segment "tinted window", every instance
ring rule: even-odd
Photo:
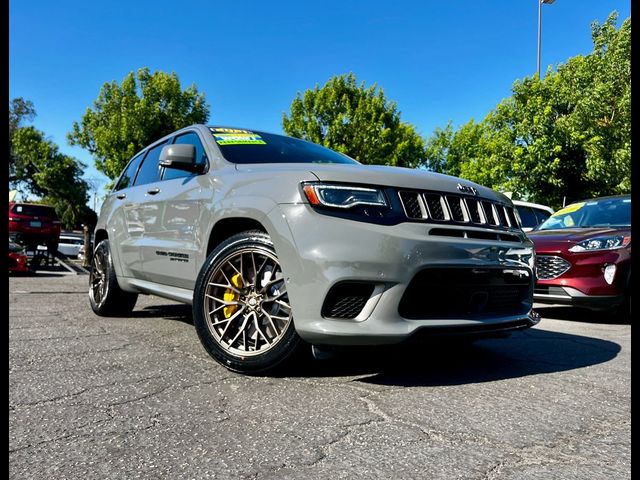
[[[17,204],[12,208],[12,212],[18,214],[27,216],[50,217],[48,218],[58,219],[54,208],[48,206],[29,204]]]
[[[140,154],[132,159],[129,163],[121,177],[118,183],[114,189],[115,191],[123,189],[132,186],[135,175],[139,165],[141,161],[145,154]]]
[[[199,164],[206,164],[207,158],[202,144],[196,132],[190,132],[176,137],[173,143],[176,144],[189,144],[194,145],[196,153],[196,162]],[[163,180],[167,180],[192,176],[193,172],[170,168],[164,168]]]
[[[223,155],[228,161],[241,164],[258,163],[324,163],[357,164],[358,162],[342,154],[316,144],[295,138],[255,131],[210,127],[211,132]]]
[[[158,145],[149,150],[139,170],[135,180],[135,186],[157,182],[160,178],[160,171],[159,160],[161,149],[167,143],[165,142]]]
[[[545,220],[551,216],[551,215],[552,214],[547,211],[539,209],[532,209],[535,213],[539,224],[544,222]]]
[[[535,227],[539,223],[532,209],[528,207],[522,206],[517,206],[516,208],[521,219],[522,227],[526,228],[527,227],[531,228]]]

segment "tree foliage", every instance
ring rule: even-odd
[[[128,74],[120,85],[115,81],[104,83],[92,107],[87,109],[80,122],[74,122],[72,130],[67,136],[71,145],[78,145],[88,150],[95,159],[97,169],[113,180],[119,175],[130,158],[138,151],[154,141],[176,130],[192,124],[204,123],[208,120],[209,110],[203,93],[199,93],[194,84],[183,90],[176,73],[169,74],[159,71],[152,73],[146,67]]]
[[[60,152],[57,145],[45,137],[44,133],[32,126],[22,126],[23,120],[35,118],[35,110],[31,102],[15,98],[9,105],[10,148],[12,167],[10,167],[10,185],[22,187],[45,202],[54,206],[65,228],[73,228],[86,214],[86,208],[88,185],[82,177],[84,165],[74,158]]]
[[[616,26],[617,15],[614,11],[603,24],[592,23],[593,52],[573,57],[554,71],[550,69],[542,80],[535,75],[514,83],[511,96],[501,102],[479,123],[469,122],[455,131],[449,123],[445,129],[438,128],[426,142],[426,165],[433,170],[460,176],[491,187],[513,192],[519,196],[558,207],[566,196],[568,201],[595,196],[630,192],[631,131],[630,82],[630,41],[631,19],[626,19],[618,30]]]
[[[365,164],[382,164],[407,167],[416,167],[424,161],[424,142],[413,126],[401,120],[395,102],[387,100],[382,89],[373,85],[367,88],[364,82],[357,86],[355,75],[349,74],[332,77],[321,89],[317,84],[314,89],[297,94],[292,102],[289,115],[283,114],[282,122],[284,131],[289,135],[323,145],[345,154]]]

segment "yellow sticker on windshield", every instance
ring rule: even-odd
[[[229,128],[223,127],[210,127],[211,132],[214,133],[253,133],[249,131],[244,129]]]
[[[246,133],[213,133],[216,142],[220,145],[263,145],[267,143],[257,134],[248,132]]]
[[[580,202],[582,203],[578,203],[570,205],[556,212],[552,215],[553,217],[557,216],[574,212],[579,210],[584,206],[584,202]]]

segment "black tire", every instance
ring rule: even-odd
[[[230,370],[246,374],[261,374],[279,369],[300,352],[305,343],[296,333],[286,290],[286,279],[282,273],[273,244],[268,235],[260,231],[247,231],[233,236],[223,242],[211,252],[200,271],[194,292],[193,309],[194,325],[203,346],[210,356]],[[231,296],[234,300],[226,300]]]
[[[138,294],[124,291],[119,287],[112,259],[110,253],[110,249],[108,240],[103,240],[98,244],[91,266],[89,278],[89,296],[91,307],[96,314],[102,316],[125,316],[131,313],[137,300]]]
[[[49,255],[53,255],[55,256],[58,252],[58,242],[47,242],[46,244],[47,248],[47,252]]]

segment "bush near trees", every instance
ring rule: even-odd
[[[282,119],[283,130],[286,134],[314,142],[343,153],[365,164],[381,164],[405,167],[415,167],[424,163],[424,142],[413,126],[401,120],[395,102],[387,100],[382,89],[374,85],[367,88],[363,82],[358,86],[354,73],[344,75],[334,76],[321,88],[317,85],[312,89],[297,94],[291,105],[289,115],[284,113]]]
[[[512,95],[498,104],[481,122],[470,121],[455,130],[450,123],[444,128],[437,128],[426,142],[426,167],[435,171],[459,176],[499,190],[514,192],[518,196],[560,208],[565,197],[568,201],[613,194],[629,193],[631,186],[631,81],[631,18],[625,19],[620,28],[616,28],[617,15],[614,11],[603,24],[596,22],[592,24],[593,51],[587,55],[578,55],[559,65],[555,71],[549,69],[543,79],[533,76],[514,83]]]
[[[72,130],[68,135],[69,144],[82,147],[89,151],[95,160],[96,168],[112,180],[116,179],[132,156],[138,151],[154,141],[176,130],[192,124],[207,122],[209,115],[209,109],[203,93],[199,93],[194,84],[183,90],[177,75],[158,71],[151,73],[147,67],[128,73],[120,85],[115,81],[104,83],[92,107],[87,109],[80,122],[74,122]]]

